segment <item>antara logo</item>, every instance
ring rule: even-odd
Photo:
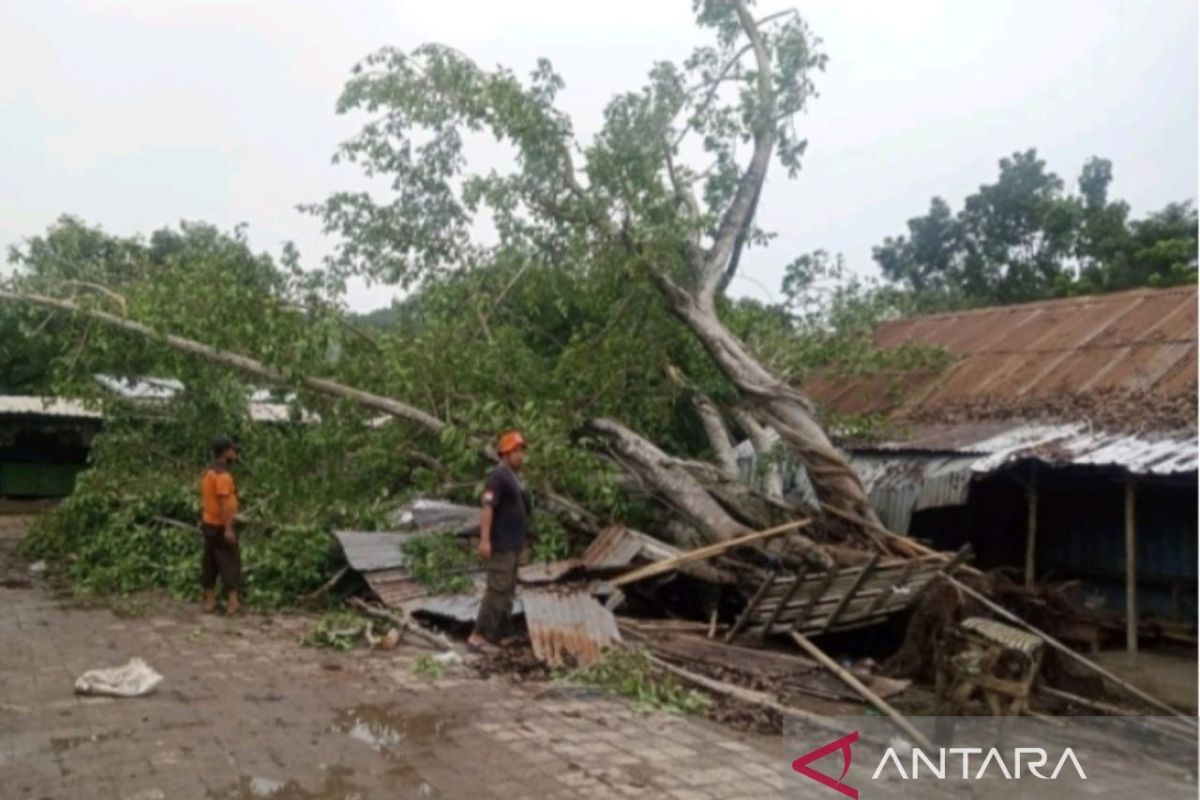
[[[842,782],[851,765],[852,757],[851,745],[859,740],[859,732],[855,731],[795,759],[792,763],[793,770],[834,790],[854,800],[858,800],[859,796],[858,790]],[[840,776],[836,780],[811,768],[809,764],[839,750],[842,754],[843,766]]]
[[[889,769],[902,780],[932,779],[941,780],[981,780],[989,775],[1001,777],[1006,780],[1021,780],[1023,772],[1042,780],[1057,780],[1068,763],[1082,781],[1088,779],[1072,748],[1067,747],[1062,753],[1049,775],[1041,772],[1050,762],[1050,756],[1044,748],[1017,747],[1007,760],[998,748],[987,749],[966,747],[938,748],[934,756],[918,748],[912,748],[909,759],[902,760],[894,747],[889,747],[883,755],[871,777],[872,781],[878,780]],[[852,764],[852,745],[859,740],[859,731],[854,731],[795,759],[792,763],[793,770],[853,800],[859,800],[858,789],[843,782]],[[843,769],[837,779],[811,768],[810,764],[840,750]],[[972,756],[979,756],[978,768],[972,771]],[[956,762],[961,764],[961,771],[952,769]],[[905,769],[906,760],[911,769]]]

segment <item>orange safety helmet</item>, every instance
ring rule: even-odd
[[[498,447],[498,454],[504,455],[517,449],[526,447],[526,442],[521,432],[514,430],[505,433],[500,437]]]

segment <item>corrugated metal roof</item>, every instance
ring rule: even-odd
[[[584,565],[582,560],[574,558],[545,563],[533,563],[520,567],[518,573],[518,580],[528,584],[543,583],[552,583],[560,580],[572,573],[583,569]]]
[[[957,453],[964,457],[971,456],[970,469],[977,474],[991,472],[1017,460],[1034,459],[1049,465],[1070,465],[1120,468],[1134,475],[1166,475],[1195,473],[1200,462],[1196,435],[1187,432],[1143,434],[1139,435],[1098,431],[1083,423],[1063,424],[1031,424],[1010,422],[1002,424],[997,423],[929,426],[918,428],[906,438],[855,447],[860,458],[866,453],[875,458],[881,453],[910,454]]]
[[[575,591],[559,592],[547,589],[526,589],[522,595],[526,621],[535,657],[555,668],[571,663],[590,664],[599,658],[603,649],[621,639],[613,614],[584,592]]]
[[[405,562],[402,545],[418,533],[335,531],[334,534],[342,548],[348,563],[354,569],[361,572],[368,572],[398,568],[403,566]]]
[[[1200,465],[1200,453],[1195,435],[1189,433],[1133,435],[1098,432],[1083,424],[1049,425],[993,421],[955,425],[920,426],[903,439],[859,445],[853,449],[850,460],[882,522],[897,533],[907,533],[912,513],[923,509],[966,504],[971,481],[978,475],[992,473],[1018,461],[1032,459],[1052,467],[1073,466],[1103,467],[1123,470],[1137,476],[1195,475]],[[795,473],[789,485],[799,486],[803,471],[792,458],[789,462]],[[745,455],[753,465],[752,447]],[[816,498],[804,495],[800,498],[814,503]]]
[[[1162,475],[1195,473],[1198,465],[1197,440],[1194,434],[1170,434],[1141,436],[1093,432],[1085,425],[1022,426],[972,445],[971,449],[990,454],[972,464],[972,470],[978,473],[990,472],[1016,460],[1033,458],[1046,463],[1119,467],[1134,475]]]
[[[400,608],[410,613],[422,613],[462,623],[472,623],[477,617],[485,586],[485,579],[480,573],[472,576],[474,586],[471,591],[451,594],[430,594],[428,588],[421,584],[406,569],[392,569],[365,573],[364,577],[371,589],[386,606]],[[523,613],[522,588],[518,586],[513,607],[513,614]]]
[[[877,329],[875,339],[882,348],[913,344],[943,347],[959,359],[946,371],[917,372],[898,377],[892,374],[843,379],[829,375],[816,377],[804,387],[811,397],[839,414],[896,413],[909,415],[947,405],[990,398],[1014,400],[1117,390],[1141,393],[1152,399],[1194,395],[1197,379],[1197,286],[1151,289],[929,315],[886,322]]]
[[[417,529],[427,533],[466,530],[478,526],[480,511],[478,507],[468,506],[435,499],[419,498],[396,510],[391,517],[391,524]]]
[[[80,419],[102,419],[102,413],[96,410],[90,409],[80,402],[72,400],[52,397],[9,395],[0,397],[0,415],[17,416],[43,416]]]
[[[96,373],[94,378],[101,386],[125,399],[142,402],[165,401],[173,398],[185,389],[185,385],[177,379],[152,377],[130,378]],[[311,423],[319,420],[318,416],[302,409],[296,415],[288,402],[275,402],[271,401],[272,393],[268,390],[257,389],[251,392],[247,409],[248,416],[253,422],[274,423],[290,422],[296,419],[302,422]],[[294,394],[287,397],[294,398]]]
[[[590,544],[580,559],[589,569],[605,569],[627,567],[636,557],[651,561],[662,560],[676,556],[681,552],[678,548],[626,527],[615,525],[604,529]]]

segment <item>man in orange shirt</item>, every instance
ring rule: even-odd
[[[212,443],[213,462],[205,469],[200,482],[202,509],[202,530],[204,546],[201,575],[202,586],[204,591],[204,611],[213,612],[216,606],[215,590],[218,574],[228,594],[227,614],[232,615],[238,613],[241,576],[240,548],[234,526],[238,508],[238,500],[235,482],[229,467],[239,454],[239,447],[231,437],[219,436]]]

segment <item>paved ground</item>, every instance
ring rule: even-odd
[[[18,528],[0,520],[0,798],[105,798],[135,800],[206,798],[269,798],[292,800],[433,797],[561,798],[662,797],[690,800],[782,797],[784,758],[780,740],[739,734],[700,719],[634,713],[623,702],[574,696],[548,684],[514,685],[504,677],[481,680],[462,675],[430,683],[410,672],[412,653],[334,653],[301,647],[296,641],[309,623],[299,616],[249,617],[233,622],[174,607],[138,618],[122,618],[107,610],[75,608],[52,598],[11,555]],[[135,699],[76,698],[72,681],[89,668],[120,665],[134,655],[143,657],[166,678],[154,695]]]

